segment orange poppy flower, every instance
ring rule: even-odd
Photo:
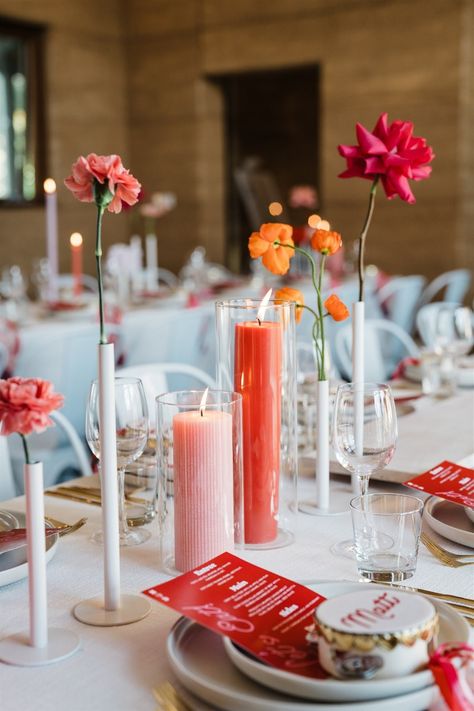
[[[293,302],[296,304],[295,315],[296,321],[298,324],[301,320],[303,314],[304,298],[302,292],[296,289],[289,287],[283,287],[276,292],[275,297],[277,301],[289,302]]]
[[[350,314],[345,304],[341,301],[337,295],[332,294],[325,300],[324,305],[327,311],[332,317],[336,321],[342,321],[348,318]]]
[[[290,260],[294,255],[294,250],[290,248],[294,246],[292,238],[292,226],[281,223],[266,223],[261,225],[259,232],[253,232],[249,239],[249,250],[251,258],[257,258],[262,257],[262,262],[267,269],[273,273],[279,275],[283,275],[289,270],[290,264]],[[290,245],[288,247],[279,245]],[[276,241],[281,244],[275,244]]]
[[[342,239],[340,234],[334,231],[322,229],[316,229],[311,239],[311,245],[314,250],[319,252],[323,255],[332,255],[338,251],[342,245]]]

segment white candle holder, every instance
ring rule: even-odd
[[[129,624],[143,619],[151,610],[151,605],[143,596],[134,594],[121,594],[120,583],[120,553],[116,432],[115,403],[115,375],[114,344],[108,343],[98,345],[99,365],[99,379],[100,437],[102,522],[102,529],[104,552],[104,595],[88,599],[77,604],[73,610],[74,616],[81,622],[95,626],[115,626]]]
[[[242,394],[243,432],[242,438],[243,458],[244,524],[244,546],[251,549],[273,549],[293,543],[296,526],[297,500],[297,443],[295,303],[270,301],[262,310],[262,302],[251,299],[236,299],[216,303],[217,337],[217,376],[219,388],[232,389]]]
[[[242,458],[241,435],[241,397],[238,393],[210,390],[206,391],[182,391],[167,393],[157,398],[158,516],[160,520],[161,565],[169,575],[176,575],[190,570],[225,551],[231,552],[242,543]]]
[[[27,547],[29,604],[29,633],[15,634],[0,641],[0,661],[17,666],[38,666],[57,662],[70,656],[79,649],[80,639],[74,632],[60,628],[48,628],[47,609],[46,559],[45,554],[46,537],[45,533],[43,467],[41,461],[31,464],[25,464],[24,471],[26,506]]]

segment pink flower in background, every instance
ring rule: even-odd
[[[65,180],[65,184],[78,200],[85,202],[97,201],[97,195],[94,188],[97,183],[103,186],[102,194],[107,190],[112,198],[107,201],[107,209],[111,212],[117,213],[121,212],[123,202],[131,206],[137,203],[142,185],[134,177],[123,165],[119,155],[99,156],[93,152],[86,157],[80,156],[73,165],[71,175]]]
[[[303,207],[301,208],[314,209],[317,205],[317,192],[311,185],[298,185],[291,188],[289,198],[290,206],[294,208]]]
[[[40,432],[53,424],[49,414],[63,405],[64,399],[62,395],[54,392],[53,386],[50,382],[35,378],[12,377],[6,380],[0,380],[0,432],[6,436],[16,432],[24,436],[36,432]]]
[[[339,154],[347,160],[347,169],[338,176],[343,178],[360,177],[371,180],[379,177],[383,185],[387,198],[392,199],[397,195],[403,200],[411,204],[416,202],[408,181],[411,179],[416,181],[428,178],[432,170],[429,164],[435,156],[433,151],[424,138],[413,136],[413,122],[397,120],[388,125],[388,113],[382,113],[379,118],[372,133],[359,123],[356,124],[357,146],[338,145]]]

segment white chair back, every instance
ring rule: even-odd
[[[462,303],[471,283],[471,273],[469,269],[456,269],[444,273],[435,278],[425,289],[422,295],[420,304],[423,305],[430,303],[438,293],[444,289],[443,301],[447,302],[463,304]]]
[[[409,333],[411,333],[413,329],[415,319],[416,311],[426,279],[422,276],[418,275],[412,275],[393,278],[382,287],[378,292],[378,297],[381,307],[385,309],[388,318]]]
[[[206,373],[196,367],[183,363],[160,363],[156,364],[145,364],[117,369],[116,377],[139,377],[143,384],[148,406],[150,427],[155,428],[155,400],[158,395],[174,390],[207,387],[213,389],[217,388],[215,380]]]
[[[171,288],[176,288],[179,284],[179,279],[174,273],[169,270],[160,267],[158,270],[158,281],[163,283]]]
[[[0,436],[0,502],[14,497],[18,494],[17,493],[11,465],[7,437]]]
[[[454,310],[460,307],[461,303],[441,301],[427,304],[420,308],[416,316],[416,322],[417,330],[425,346],[432,347],[436,346],[437,334],[437,326],[440,310]]]
[[[372,382],[385,382],[394,371],[399,359],[394,346],[400,343],[404,348],[406,354],[413,357],[419,357],[419,348],[409,334],[396,324],[388,320],[376,319],[365,321],[365,380]],[[352,325],[348,323],[342,325],[335,338],[335,347],[343,376],[352,379]]]

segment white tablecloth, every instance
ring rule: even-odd
[[[61,539],[55,556],[48,565],[49,622],[51,626],[62,626],[76,631],[81,636],[81,650],[69,659],[53,666],[24,669],[0,664],[0,711],[56,711],[63,708],[68,711],[151,711],[156,708],[151,689],[172,675],[165,655],[165,639],[178,615],[154,602],[151,614],[139,623],[115,628],[100,628],[83,625],[72,618],[71,609],[79,601],[102,592],[102,549],[90,541],[90,534],[100,526],[100,508],[46,496],[46,511],[52,516],[70,523],[87,514],[89,522],[77,532]],[[263,552],[238,551],[243,558],[288,577],[302,581],[330,579],[357,579],[356,562],[333,556],[329,550],[331,544],[352,536],[350,517],[349,513],[336,517],[314,517],[300,514],[296,543],[286,548]],[[167,579],[160,569],[156,524],[152,524],[153,536],[145,545],[122,549],[122,591],[138,592]],[[453,569],[443,566],[421,546],[416,576],[408,582],[417,587],[473,597],[473,567]],[[27,580],[0,589],[0,637],[28,629],[28,603]],[[334,482],[333,496],[348,501],[349,493],[346,478]],[[23,497],[2,503],[2,508],[21,510],[24,505]],[[376,482],[372,490],[402,490],[402,487]],[[306,492],[311,482],[305,482],[302,487]]]

